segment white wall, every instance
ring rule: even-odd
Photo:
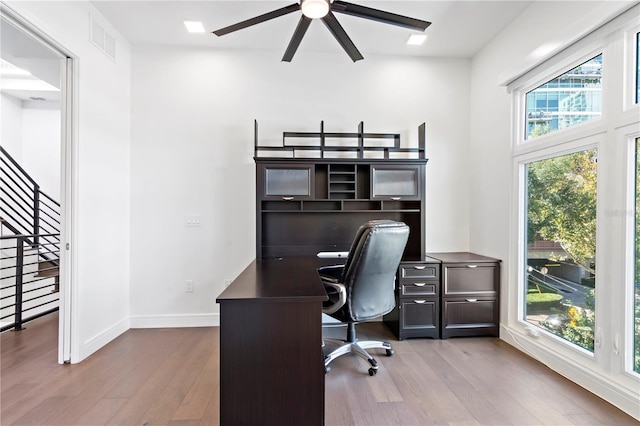
[[[0,110],[2,115],[1,144],[20,165],[40,186],[42,191],[56,200],[60,202],[60,152],[61,148],[60,137],[61,117],[58,103],[44,103],[24,102],[18,99],[2,94],[2,106]]]
[[[356,131],[360,120],[370,132],[400,132],[403,143],[417,143],[417,126],[423,122],[427,124],[427,194],[427,248],[432,251],[463,250],[468,249],[468,141],[469,61],[367,56],[366,60],[353,64],[346,55],[298,54],[293,63],[282,63],[277,53],[242,52],[136,47],[132,58],[132,143],[131,310],[133,326],[216,324],[218,308],[214,300],[224,287],[224,279],[234,279],[255,256],[255,166],[253,160],[253,119],[259,120],[259,140],[265,143],[280,142],[284,131],[318,131],[322,119],[329,131]],[[184,214],[202,214],[202,228],[189,228],[184,225]],[[185,293],[185,280],[195,280],[195,292]]]
[[[69,206],[73,220],[71,247],[74,267],[71,271],[72,316],[71,344],[72,362],[78,362],[129,328],[129,284],[130,144],[130,47],[115,31],[117,62],[112,61],[89,41],[90,16],[102,19],[89,2],[5,2],[8,6],[56,42],[75,59],[76,108],[74,118],[73,169],[70,177],[73,191],[73,205]],[[108,23],[102,22],[106,29],[112,30]]]
[[[22,103],[17,99],[0,93],[0,112],[2,115],[0,122],[0,143],[5,149],[16,161],[20,162],[22,155],[21,151],[22,137]]]
[[[59,106],[54,105],[50,108],[41,108],[23,102],[22,118],[22,158],[21,165],[40,186],[41,190],[55,200],[60,201],[61,131],[61,117]]]

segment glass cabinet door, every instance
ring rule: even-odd
[[[314,180],[313,165],[306,164],[293,166],[287,165],[267,165],[263,167],[262,174],[262,192],[263,198],[272,199],[281,199],[285,198],[298,199],[309,199],[313,198]]]
[[[406,165],[404,166],[400,165],[396,166],[386,165],[384,166],[372,166],[371,173],[371,198],[375,199],[414,200],[420,199],[422,180],[419,166]]]

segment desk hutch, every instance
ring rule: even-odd
[[[425,249],[424,229],[425,217],[425,124],[418,127],[418,148],[400,148],[400,134],[366,133],[362,122],[355,133],[341,133],[325,132],[322,122],[320,132],[284,132],[282,147],[263,147],[255,142],[256,184],[256,259],[290,256],[313,255],[325,251],[348,252],[356,231],[361,224],[371,219],[390,219],[404,222],[412,228],[404,257],[420,259]]]

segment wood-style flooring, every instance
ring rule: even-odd
[[[375,355],[381,368],[376,376],[369,377],[366,362],[354,356],[344,356],[333,362],[331,371],[326,375],[326,425],[333,425],[615,425],[638,425],[638,421],[496,338],[461,338],[445,340],[415,339],[396,341],[382,323],[371,323],[358,326],[360,338],[381,338],[392,341],[396,354],[390,357]],[[19,332],[5,332],[0,337],[1,359],[0,425],[219,425],[219,328],[132,329],[79,364],[57,365],[57,314],[27,324],[26,329]],[[247,405],[238,409],[251,409],[251,401]]]

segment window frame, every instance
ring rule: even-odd
[[[518,301],[516,323],[529,335],[552,346],[561,353],[572,358],[578,357],[583,365],[593,365],[598,355],[598,349],[594,341],[594,351],[592,352],[548,331],[529,323],[525,318],[526,278],[524,272],[526,264],[527,244],[526,234],[527,220],[527,185],[526,166],[531,163],[574,153],[590,149],[598,150],[603,140],[599,134],[559,142],[553,146],[549,146],[533,151],[526,152],[514,158],[517,162],[516,172],[517,188],[515,196],[518,201],[517,216],[518,220],[517,229],[517,261],[515,265],[516,270],[517,296]],[[597,314],[599,302],[598,294],[596,289],[596,311],[594,336],[596,336],[599,325],[599,315]],[[599,231],[597,226],[596,237],[596,254],[598,251]],[[598,199],[597,204],[597,223],[599,222],[600,202]],[[600,277],[599,267],[596,271],[596,287]],[[600,178],[598,173],[597,186],[600,187]]]
[[[592,43],[567,56],[565,60],[561,61],[555,56],[544,63],[549,66],[541,73],[520,82],[519,86],[512,91],[512,112],[513,116],[512,139],[512,151],[514,155],[536,150],[555,145],[559,138],[571,138],[574,133],[576,138],[584,134],[591,134],[608,119],[605,107],[607,100],[606,92],[609,85],[606,76],[605,64],[607,59],[607,48],[601,43]],[[603,56],[602,108],[602,113],[599,119],[595,119],[533,138],[526,139],[527,126],[526,119],[527,110],[526,99],[527,94],[544,84],[599,55]]]
[[[625,189],[626,201],[625,205],[626,209],[622,210],[624,221],[625,234],[631,236],[625,243],[624,266],[625,297],[624,310],[624,338],[621,342],[631,342],[624,345],[623,362],[623,373],[633,379],[640,380],[640,371],[634,371],[635,351],[635,246],[635,236],[636,226],[635,222],[636,208],[636,190],[640,190],[640,188],[636,188],[636,143],[640,144],[640,123],[618,129],[618,137],[626,150],[625,154],[626,166],[625,170],[626,174]]]
[[[627,25],[624,29],[624,88],[623,111],[635,111],[635,113],[640,113],[640,99],[637,99],[638,86],[640,83],[637,69],[640,64],[638,54],[638,42],[640,30],[640,24],[633,24]],[[630,72],[631,68],[634,71]]]

